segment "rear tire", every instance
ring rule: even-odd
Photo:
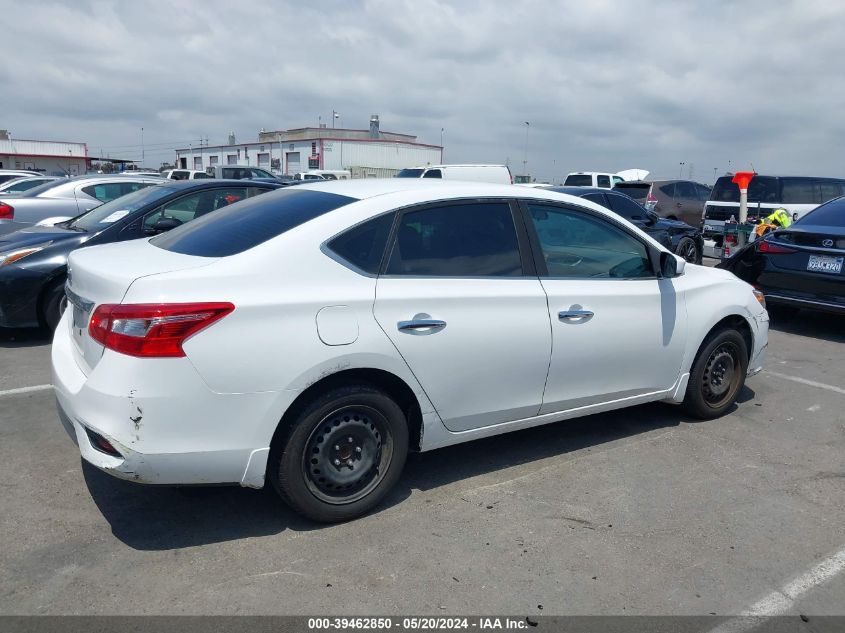
[[[743,336],[736,330],[727,328],[718,330],[710,335],[702,345],[692,367],[683,406],[686,412],[695,417],[702,419],[713,419],[721,416],[731,408],[744,384],[748,363],[748,350]]]
[[[44,292],[39,317],[42,324],[51,331],[55,330],[61,318],[66,303],[65,288],[65,280],[61,279],[51,283]]]
[[[299,414],[283,444],[271,459],[269,476],[274,487],[286,503],[297,512],[315,521],[327,523],[346,521],[361,516],[376,506],[396,483],[400,477],[408,452],[408,427],[405,416],[394,400],[378,389],[364,384],[333,389],[313,401]]]

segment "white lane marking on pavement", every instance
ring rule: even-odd
[[[48,390],[52,389],[54,387],[50,384],[43,384],[34,386],[10,389],[0,391],[0,397],[11,395],[41,391]]]
[[[764,373],[777,377],[799,383],[831,391],[845,395],[845,389],[839,387],[802,378],[768,370]]]
[[[774,591],[741,612],[739,617],[728,621],[710,631],[710,633],[739,633],[753,629],[762,623],[760,618],[784,614],[793,607],[794,603],[810,591],[845,570],[845,547],[794,579],[779,589]]]

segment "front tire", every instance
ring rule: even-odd
[[[695,264],[700,262],[701,255],[698,251],[698,246],[695,241],[695,240],[689,237],[683,237],[679,242],[675,253],[681,257],[689,263]]]
[[[713,333],[705,340],[692,366],[683,406],[686,412],[695,417],[702,419],[712,419],[722,416],[735,402],[738,394],[744,385],[748,363],[748,352],[744,337],[735,329],[723,329]]]
[[[270,478],[279,495],[297,512],[313,520],[328,523],[345,521],[361,516],[376,506],[399,479],[408,452],[408,427],[405,416],[394,400],[378,389],[365,385],[357,385],[334,389],[312,401],[295,420],[280,452],[271,464]]]

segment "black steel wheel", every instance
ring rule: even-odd
[[[689,237],[683,237],[679,242],[676,250],[676,254],[684,259],[686,262],[694,264],[700,262],[700,254],[695,240]]]
[[[683,407],[691,414],[702,419],[709,419],[721,416],[732,406],[744,384],[748,363],[748,350],[744,339],[738,331],[731,329],[724,329],[714,333],[704,342],[692,366]]]
[[[297,417],[283,446],[275,449],[268,468],[272,482],[284,500],[298,512],[316,521],[334,522],[352,519],[365,513],[377,505],[399,478],[408,451],[408,431],[406,419],[401,409],[388,395],[370,386],[357,385],[334,389],[316,399]]]

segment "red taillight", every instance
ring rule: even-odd
[[[182,345],[188,338],[222,318],[234,310],[234,304],[222,302],[206,302],[202,303],[163,304],[104,304],[97,307],[91,318],[88,329],[91,337],[107,348],[128,355],[140,357],[185,357]]]
[[[759,243],[758,252],[762,253],[777,254],[788,254],[797,252],[794,249],[770,242],[768,240],[764,240]]]
[[[10,205],[4,202],[0,202],[0,219],[10,220],[14,219],[14,208]]]

